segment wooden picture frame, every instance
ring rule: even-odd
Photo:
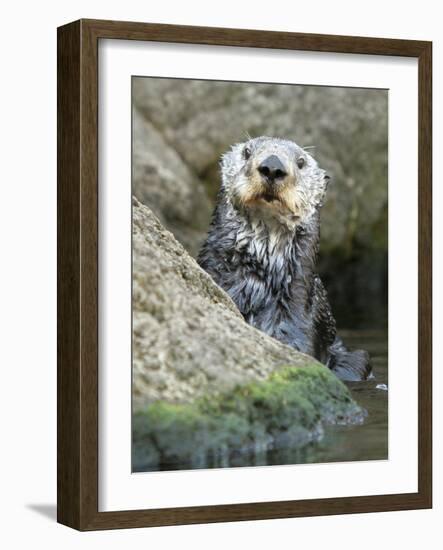
[[[432,507],[432,375],[431,371],[432,225],[431,213],[432,199],[432,46],[431,42],[358,37],[321,35],[91,20],[80,20],[58,28],[58,522],[80,530],[90,530],[309,516],[427,508]],[[418,477],[418,493],[320,499],[110,512],[98,512],[98,185],[98,43],[100,39],[131,40],[311,51],[410,57],[418,58],[419,112],[419,276]]]

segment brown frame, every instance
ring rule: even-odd
[[[432,374],[431,368],[432,331],[432,213],[432,42],[308,34],[91,20],[80,20],[58,28],[58,456],[58,522],[80,530],[89,530],[279,518],[428,508],[432,507]],[[304,500],[109,512],[98,512],[98,236],[98,190],[97,186],[98,164],[98,40],[103,38],[314,51],[414,57],[418,58],[419,72],[419,313],[419,382],[418,493]]]

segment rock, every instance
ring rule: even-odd
[[[134,107],[133,120],[133,192],[144,204],[148,204],[163,223],[172,231],[191,254],[196,255],[205,236],[210,219],[211,205],[204,188],[197,176],[180,157],[174,148],[168,145],[163,137],[148,120],[144,119]]]
[[[133,198],[133,467],[136,471],[172,467],[207,467],[225,465],[241,465],[242,461],[261,461],[260,457],[271,448],[300,448],[321,437],[324,424],[330,422],[361,422],[364,413],[353,401],[347,388],[329,370],[314,359],[278,342],[246,324],[236,307],[227,294],[214,283],[147,207]]]
[[[134,374],[133,394],[135,411],[158,399],[174,403],[190,402],[196,398],[211,393],[228,391],[239,385],[258,379],[264,379],[277,368],[284,365],[303,366],[315,364],[315,360],[284,345],[246,324],[232,300],[208,275],[161,224],[149,209],[133,198],[133,364]]]
[[[235,388],[231,391],[200,399],[188,404],[172,404],[160,401],[135,414],[133,421],[133,471],[145,471],[163,469],[180,469],[279,464],[298,462],[308,462],[309,444],[322,439],[325,424],[362,424],[367,413],[353,402],[346,387],[322,365],[312,365],[308,367],[284,367],[271,374],[266,381],[252,382]]]

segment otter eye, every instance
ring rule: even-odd
[[[304,167],[305,163],[305,159],[303,157],[299,157],[296,162],[298,167],[299,169],[300,167],[300,169]]]
[[[246,146],[243,151],[243,155],[246,161],[247,160],[250,158],[251,154],[251,150],[250,148]]]

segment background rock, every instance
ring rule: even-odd
[[[135,110],[133,121],[133,193],[145,204],[149,204],[161,221],[165,225],[179,237],[180,241],[192,255],[196,255],[209,222],[212,206],[203,186],[199,182],[195,174],[182,159],[174,148],[169,146],[162,135],[153,125]]]
[[[219,183],[218,163],[221,154],[234,143],[245,140],[246,136],[273,135],[294,140],[302,146],[316,146],[310,151],[333,178],[322,214],[321,270],[340,324],[371,326],[384,322],[387,304],[387,229],[388,189],[387,185],[388,91],[382,90],[182,80],[178,79],[136,78],[133,85],[134,123],[134,193],[143,203],[148,204],[191,254],[195,255],[205,235]]]

